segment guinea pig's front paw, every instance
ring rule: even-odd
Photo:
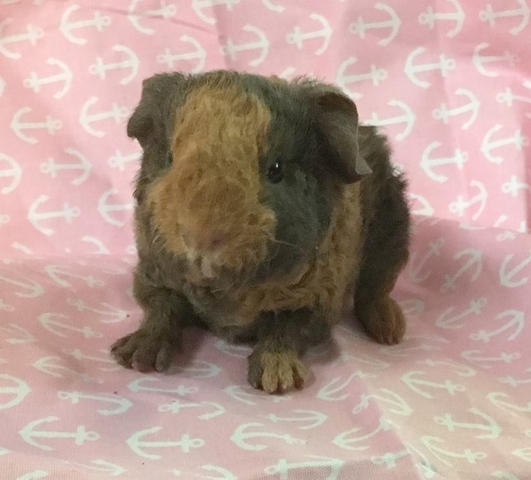
[[[392,297],[384,297],[368,306],[364,309],[360,309],[360,320],[369,336],[378,343],[391,345],[398,344],[402,339],[405,333],[406,327],[406,320],[400,307]]]
[[[170,335],[158,334],[140,328],[135,332],[120,339],[113,344],[111,348],[111,354],[119,364],[127,368],[132,368],[144,373],[152,371],[162,372],[168,370],[177,351],[177,340]]]
[[[294,388],[297,389],[302,389],[310,377],[310,372],[300,359],[296,353],[291,351],[273,352],[258,350],[249,355],[248,374],[248,381],[254,388],[261,389],[268,393],[283,393]]]

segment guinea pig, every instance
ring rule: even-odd
[[[405,317],[391,294],[397,278],[409,258],[410,214],[405,194],[407,180],[392,167],[387,139],[373,127],[359,126],[357,108],[350,98],[333,85],[305,77],[290,80],[222,70],[199,74],[161,73],[143,81],[141,98],[127,125],[127,135],[139,141],[144,153],[135,186],[135,235],[139,258],[134,277],[133,293],[145,316],[137,331],[115,342],[110,351],[121,365],[143,371],[167,371],[177,351],[184,327],[201,324],[228,341],[250,342],[254,348],[248,359],[248,382],[253,386],[272,394],[302,388],[311,376],[301,357],[307,349],[329,338],[332,327],[350,313],[374,341],[385,344],[397,344],[405,333]]]

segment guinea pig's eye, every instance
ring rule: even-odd
[[[173,156],[171,152],[169,152],[168,155],[167,160],[168,164],[172,164],[173,162]]]
[[[270,182],[274,184],[278,183],[282,180],[284,176],[284,172],[283,165],[281,161],[275,161],[271,166],[269,169],[268,174],[268,178]]]

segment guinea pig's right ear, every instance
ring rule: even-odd
[[[358,141],[358,113],[355,104],[339,90],[333,87],[321,85],[315,89],[313,93],[317,108],[315,121],[317,125],[317,129],[321,137],[320,141],[323,145],[330,163],[329,168],[334,172],[346,183],[356,183],[372,172],[364,158],[360,155]]]
[[[142,84],[142,91],[139,103],[127,123],[127,135],[138,140],[142,147],[146,145],[150,137],[155,134],[158,125],[163,123],[163,107],[169,96],[175,91],[179,91],[179,86],[185,79],[184,75],[176,74],[156,74],[144,80]]]

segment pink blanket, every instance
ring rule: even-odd
[[[0,479],[209,479],[213,480],[488,479],[531,479],[531,236],[528,231],[530,201],[531,69],[531,0],[326,0],[64,0],[0,0]],[[131,182],[138,167],[140,147],[125,136],[125,121],[139,98],[141,80],[157,71],[176,69],[197,72],[224,67],[289,77],[310,72],[338,84],[356,100],[363,122],[382,126],[393,141],[396,164],[408,173],[416,228],[412,258],[395,291],[410,320],[405,342],[392,348],[375,345],[353,326],[339,326],[333,342],[308,354],[316,379],[305,391],[275,398],[252,390],[245,382],[247,348],[228,345],[209,335],[189,334],[183,354],[169,375],[144,375],[120,368],[109,358],[108,345],[137,326],[142,314],[131,298],[131,268],[135,261],[132,234]]]

